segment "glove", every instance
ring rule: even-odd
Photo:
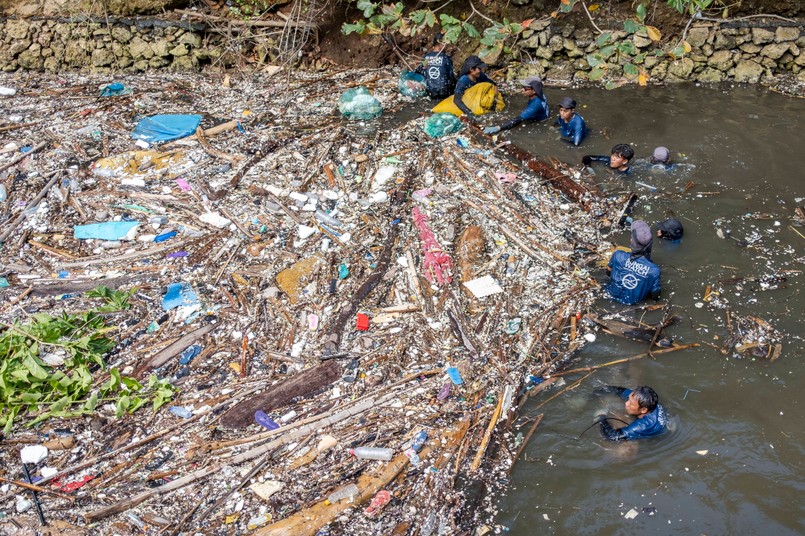
[[[489,126],[484,128],[483,133],[489,135],[495,134],[501,131],[501,127],[499,126]]]
[[[597,424],[602,422],[606,420],[607,419],[606,415],[602,414],[600,414],[596,416],[594,420],[594,424]]]
[[[591,156],[587,155],[584,155],[582,159],[582,163],[587,166],[588,166],[592,163],[592,159]]]

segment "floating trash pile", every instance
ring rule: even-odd
[[[593,323],[577,322],[588,310],[598,286],[590,271],[611,246],[602,233],[618,223],[620,202],[610,204],[580,183],[579,169],[556,169],[504,146],[494,147],[470,125],[436,124],[424,117],[394,125],[388,115],[408,104],[392,71],[366,71],[237,79],[167,75],[111,79],[25,74],[1,82],[18,90],[4,101],[0,164],[3,186],[1,349],[15,376],[4,375],[2,512],[18,529],[37,530],[40,516],[64,534],[145,532],[232,534],[438,534],[491,530],[493,491],[504,485],[523,437],[512,424],[526,397],[562,383],[542,378],[570,360],[587,339]],[[371,105],[371,123],[343,119],[360,113],[338,99],[346,90]]]

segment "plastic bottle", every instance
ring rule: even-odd
[[[117,240],[112,240],[114,241],[104,241],[100,244],[102,248],[107,249],[117,249],[121,247],[122,246],[122,242]]]
[[[16,89],[12,88],[4,87],[0,87],[0,95],[5,96],[14,96],[16,93]]]
[[[179,406],[171,406],[167,409],[173,414],[179,417],[184,418],[189,418],[193,415],[191,411],[186,408]]]
[[[329,214],[318,208],[315,213],[316,219],[325,224],[330,226],[339,227],[343,225],[340,221],[333,217]]]
[[[144,531],[147,527],[146,523],[141,519],[133,512],[127,512],[125,515],[128,520],[139,529]]]
[[[175,230],[171,230],[166,232],[165,232],[156,236],[153,240],[156,243],[158,243],[166,241],[176,236],[177,236],[178,232]]]
[[[394,453],[394,449],[389,448],[369,447],[358,447],[354,449],[349,449],[349,452],[358,458],[367,459],[389,461],[393,458]]]
[[[337,489],[327,496],[327,501],[329,504],[333,504],[343,499],[347,498],[351,501],[358,496],[360,492],[358,487],[354,484],[348,484],[350,485],[343,486]]]
[[[0,202],[4,202],[6,200],[7,196],[7,192],[6,187],[4,184],[0,184]]]
[[[426,441],[428,436],[427,431],[422,430],[416,434],[413,439],[411,443],[411,447],[415,452],[419,452],[424,445]]]

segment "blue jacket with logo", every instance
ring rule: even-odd
[[[434,99],[442,99],[447,97],[453,93],[456,83],[456,79],[453,62],[449,56],[443,52],[438,52],[432,51],[425,54],[423,59],[424,65],[417,68],[417,71],[425,77],[427,94]]]
[[[658,266],[643,256],[632,259],[629,252],[618,250],[613,253],[608,265],[611,270],[610,282],[606,289],[614,300],[627,305],[632,305],[649,297],[658,298],[661,290],[660,279],[661,272]]]

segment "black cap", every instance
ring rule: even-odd
[[[482,70],[487,68],[487,64],[486,64],[477,56],[473,55],[468,57],[465,61],[464,66],[467,71],[476,67],[482,68]]]
[[[683,227],[680,221],[674,218],[671,218],[658,223],[657,227],[661,232],[661,237],[670,240],[677,240],[682,238],[683,234]]]
[[[577,106],[575,105],[577,104],[575,100],[569,97],[565,97],[560,101],[559,106],[562,108],[569,109],[573,109]]]

